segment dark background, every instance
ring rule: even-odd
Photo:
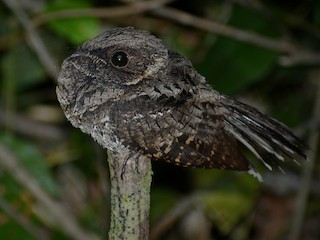
[[[180,53],[190,59],[199,72],[220,92],[239,98],[289,126],[312,147],[307,164],[301,162],[301,167],[288,163],[283,174],[278,169],[268,173],[253,157],[249,159],[260,169],[265,181],[261,184],[254,178],[246,173],[216,170],[183,169],[164,163],[153,163],[154,174],[151,197],[151,233],[153,239],[230,239],[234,240],[255,239],[300,239],[307,240],[320,239],[319,126],[320,112],[320,1],[233,0],[219,1],[206,0],[196,1],[161,1],[43,0],[2,0],[0,4],[0,239],[77,239],[77,233],[84,239],[99,239],[106,238],[109,222],[109,188],[107,157],[105,151],[88,136],[73,128],[63,115],[55,95],[56,78],[61,62],[80,44],[105,30],[129,25],[150,31],[162,39],[167,47]]]

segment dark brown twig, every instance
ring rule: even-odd
[[[76,9],[70,9],[47,13],[36,17],[32,20],[33,27],[38,27],[43,24],[47,23],[49,21],[57,19],[73,18],[78,17],[91,16],[103,18],[109,18],[123,16],[138,14],[154,9],[158,8],[172,1],[173,0],[153,0],[151,1],[136,1],[124,6],[103,8],[98,8]]]
[[[308,64],[313,63],[315,64],[320,62],[319,54],[306,50],[302,50],[294,44],[288,41],[281,39],[273,39],[253,32],[247,31],[195,16],[179,10],[162,6],[170,2],[169,0],[153,1],[143,1],[133,2],[125,6],[105,8],[77,9],[63,10],[42,15],[39,16],[33,19],[33,26],[37,27],[51,20],[84,16],[91,16],[103,18],[109,18],[137,14],[148,11],[153,14],[185,25],[190,26],[223,36],[229,37],[236,40],[252,44],[289,55],[279,59],[279,65],[290,66],[301,64]]]
[[[292,43],[282,40],[277,40],[266,37],[252,32],[246,31],[229,26],[223,25],[213,21],[194,16],[185,12],[176,9],[165,7],[160,8],[152,11],[153,14],[178,22],[182,24],[195,27],[213,33],[232,38],[241,41],[249,43],[269,49],[284,53],[291,53],[295,51],[296,47]]]
[[[156,9],[152,11],[153,14],[178,22],[185,25],[190,26],[210,32],[216,34],[234,39],[240,41],[248,43],[279,52],[285,54],[289,54],[286,56],[280,57],[279,64],[287,67],[300,64],[320,64],[320,54],[309,50],[302,49],[294,44],[288,41],[280,39],[274,39],[251,32],[240,29],[230,26],[225,25],[212,21],[198,17],[192,15],[182,11],[176,9],[165,7],[161,7],[163,8]]]
[[[166,7],[159,7],[170,1],[154,1],[133,3],[127,6],[121,7],[115,7],[95,9],[96,8],[88,9],[77,9],[63,10],[39,16],[33,20],[33,24],[35,27],[54,19],[70,18],[84,16],[93,16],[103,18],[108,18],[127,15],[137,14],[149,10],[152,14],[166,18],[186,25],[191,26],[224,36],[230,37],[242,41],[254,44],[266,48],[285,53],[290,53],[295,50],[295,46],[288,42],[281,40],[276,40],[229,26],[224,25],[198,17],[192,15],[182,11]]]
[[[298,240],[300,236],[300,232],[302,228],[304,216],[306,208],[306,205],[309,193],[312,180],[312,174],[317,156],[317,147],[319,144],[319,137],[320,133],[319,133],[318,129],[312,129],[310,132],[309,140],[308,142],[311,149],[308,156],[309,161],[305,162],[303,170],[302,177],[296,201],[295,212],[288,239],[293,240]],[[319,82],[320,72],[316,70],[310,77],[315,81],[313,81],[316,85],[317,89],[315,102],[313,112],[313,118],[320,119],[320,86]]]
[[[60,127],[45,123],[38,122],[18,113],[14,113],[10,120],[10,126],[12,130],[19,133],[20,134],[39,139],[44,140],[48,140],[57,141],[65,138],[67,134],[65,130],[64,130]],[[7,124],[6,111],[0,108],[0,127],[1,127],[5,128]]]

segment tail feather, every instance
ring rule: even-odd
[[[272,166],[263,159],[267,159],[265,151],[255,142],[252,138],[247,136],[248,131],[246,128],[242,128],[235,124],[231,121],[228,119],[226,119],[226,126],[229,126],[228,131],[240,142],[246,147],[262,162],[264,166],[270,170],[272,170]]]
[[[291,159],[297,162],[295,159],[306,159],[305,153],[308,149],[308,146],[303,143],[300,139],[296,137],[288,127],[260,112],[256,109],[229,97],[225,96],[221,96],[221,102],[228,112],[225,116],[225,123],[227,131],[246,147],[270,170],[274,167],[278,167],[281,171],[281,166],[285,159]]]

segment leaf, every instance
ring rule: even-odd
[[[48,165],[46,165],[46,161],[38,150],[31,144],[16,138],[12,136],[0,134],[0,141],[4,143],[11,151],[15,153],[20,162],[26,169],[38,182],[45,190],[53,196],[59,196],[59,188],[51,175]]]
[[[29,240],[33,240],[36,239],[32,236],[26,231],[18,224],[12,220],[8,218],[6,219],[5,215],[1,215],[2,211],[0,209],[0,214],[2,221],[1,220],[0,231],[0,239],[12,239],[10,240],[17,239]]]
[[[181,196],[176,192],[169,189],[165,189],[160,187],[156,188],[154,188],[151,193],[152,193],[151,198],[151,209],[150,216],[151,222],[153,222],[157,220],[162,217],[163,217],[164,213],[168,212],[176,203]]]
[[[2,78],[5,83],[4,87],[6,92],[7,91],[9,92],[17,90],[19,91],[32,86],[42,81],[45,74],[45,70],[36,57],[25,44],[18,44],[14,47],[9,49],[7,53],[3,57],[1,63]]]
[[[67,39],[72,43],[79,44],[95,36],[99,33],[100,25],[98,20],[92,17],[76,17],[72,18],[60,19],[50,21],[48,24],[56,33],[63,37]],[[57,0],[53,1],[49,1],[46,7],[47,12],[54,12],[59,10],[72,9],[81,9],[90,7],[90,1],[82,0],[70,0],[66,1],[62,0]]]
[[[318,26],[320,26],[320,2],[318,1],[314,1],[313,13],[314,23]]]
[[[273,67],[278,54],[270,50],[224,37],[218,37],[217,41],[212,45],[203,61],[203,64],[198,67],[199,70],[216,89],[226,94],[232,94],[243,89],[253,83],[262,79]],[[259,16],[257,16],[248,11],[236,6],[230,24],[245,29],[266,35],[271,36],[277,35],[275,31],[268,22]]]
[[[246,172],[226,171],[211,169],[213,170],[195,169],[193,172],[194,185],[195,189],[203,189],[206,193],[203,198],[204,207],[206,212],[216,228],[224,235],[229,234],[244,217],[254,208],[253,204],[255,201],[257,192],[260,186],[257,180]]]
[[[226,235],[231,232],[231,231],[243,217],[249,213],[253,206],[254,198],[251,197],[240,192],[232,191],[213,191],[205,196],[203,199],[204,205],[206,209],[207,215],[211,218],[215,225],[223,235]]]
[[[1,197],[3,201],[7,201],[7,204],[16,211],[23,217],[29,220],[38,219],[29,211],[32,207],[32,201],[29,196],[31,195],[26,191],[19,185],[13,180],[12,176],[5,172],[1,172],[0,177]],[[25,229],[21,227],[21,225],[7,215],[7,213],[3,211],[2,207],[10,211],[2,202],[0,209],[0,217],[1,221],[0,228],[0,239],[24,239],[29,240],[35,239]]]

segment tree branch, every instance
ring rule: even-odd
[[[296,47],[291,43],[287,41],[281,40],[282,39],[277,40],[270,38],[251,32],[242,30],[231,26],[227,26],[219,23],[202,18],[194,16],[185,12],[175,9],[167,7],[161,7],[163,8],[156,9],[152,11],[153,14],[178,22],[182,24],[195,27],[206,31],[235,39],[240,41],[245,42],[259,46],[269,49],[284,53],[291,53],[295,51]]]
[[[308,157],[309,161],[305,162],[302,175],[298,193],[296,198],[295,211],[293,218],[293,223],[292,223],[288,239],[293,240],[299,240],[300,234],[302,228],[304,216],[306,208],[306,205],[309,193],[312,180],[312,174],[316,160],[317,156],[317,147],[319,144],[319,130],[315,128],[310,131],[309,139],[308,143],[312,151],[309,151]],[[311,77],[317,89],[316,93],[316,97],[313,112],[313,118],[320,119],[320,86],[319,82],[320,72],[316,70]]]
[[[57,19],[61,19],[79,17],[91,16],[103,18],[110,18],[114,17],[131,15],[143,13],[143,12],[157,8],[166,4],[173,0],[152,0],[150,1],[136,1],[124,6],[111,7],[103,8],[97,8],[75,9],[69,9],[52,12],[41,15],[34,18],[32,22],[34,27],[38,27],[43,24],[47,23],[49,21]]]
[[[109,18],[113,17],[137,14],[147,11],[151,11],[152,14],[166,18],[182,24],[190,26],[224,36],[233,38],[237,40],[246,42],[284,53],[290,53],[294,51],[295,47],[292,43],[282,40],[276,40],[250,32],[217,23],[203,18],[197,17],[179,10],[167,7],[160,7],[171,1],[167,0],[155,1],[134,2],[126,6],[105,8],[77,9],[63,10],[45,14],[46,15],[41,15],[33,19],[33,26],[37,27],[51,20],[84,16],[91,16],[103,18]]]
[[[270,38],[253,32],[247,31],[192,15],[183,11],[168,7],[163,7],[173,0],[133,1],[123,0],[129,4],[128,5],[119,7],[99,8],[75,9],[62,10],[41,15],[34,18],[32,22],[33,29],[51,20],[86,16],[90,16],[104,18],[109,18],[143,13],[148,11],[154,15],[177,22],[181,24],[189,26],[209,32],[251,44],[289,55],[279,58],[279,64],[286,67],[301,64],[317,64],[320,62],[319,53],[302,48],[287,40]]]
[[[41,122],[28,118],[28,117],[18,113],[14,113],[10,120],[10,126],[12,131],[34,138],[45,140],[58,141],[62,139],[66,138],[67,134],[66,130],[61,127],[46,123]],[[0,128],[5,128],[8,121],[6,117],[9,114],[4,109],[0,108]]]

